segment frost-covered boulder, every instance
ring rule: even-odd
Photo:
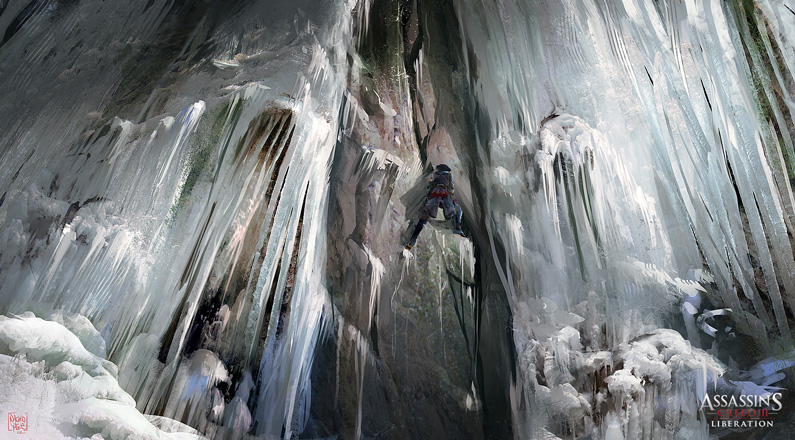
[[[224,364],[214,352],[204,349],[200,349],[192,353],[189,360],[180,364],[171,384],[171,395],[178,397],[170,401],[165,410],[165,414],[179,416],[193,426],[203,426],[207,421],[206,415],[214,411],[218,403],[213,398],[216,389],[214,387],[221,382],[228,382],[229,378],[228,373]]]
[[[46,366],[53,368],[65,360],[80,367],[93,376],[108,374],[112,371],[116,371],[115,365],[88,351],[83,345],[79,337],[70,331],[60,323],[35,317],[32,313],[28,312],[20,316],[13,318],[0,315],[0,353],[11,355],[23,354],[26,359],[33,362],[44,361]]]
[[[99,357],[105,357],[106,353],[106,345],[104,339],[87,317],[77,314],[70,314],[62,312],[56,312],[50,315],[49,320],[60,324],[65,327],[78,338],[86,350]]]
[[[579,330],[571,326],[564,326],[544,341],[529,340],[523,344],[520,358],[527,363],[524,376],[533,389],[537,403],[556,427],[555,434],[572,435],[578,432],[592,433],[602,438],[614,438],[618,432],[627,433],[628,438],[656,438],[674,427],[666,425],[666,418],[680,420],[677,429],[699,423],[694,416],[698,411],[694,403],[708,386],[720,386],[725,368],[707,352],[694,347],[677,332],[669,329],[657,329],[619,345],[614,351],[596,350],[583,344]],[[672,396],[663,402],[658,398],[663,395]]]

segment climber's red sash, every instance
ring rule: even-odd
[[[428,197],[431,198],[443,198],[449,195],[450,194],[448,190],[443,187],[435,187],[431,192]]]

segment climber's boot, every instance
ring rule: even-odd
[[[426,220],[420,219],[415,227],[415,228],[409,241],[405,246],[405,250],[411,250],[416,243],[416,241],[420,233],[424,226],[427,222]]]

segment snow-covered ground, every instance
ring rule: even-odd
[[[47,319],[42,319],[29,312],[16,317],[0,316],[0,406],[4,422],[10,413],[27,418],[26,438],[46,440],[70,439],[113,440],[139,439],[144,440],[190,440],[205,439],[197,431],[177,421],[143,414],[137,410],[134,399],[118,385],[116,365],[101,357],[105,342],[87,318],[79,315],[54,314]],[[4,429],[0,435],[16,436]]]

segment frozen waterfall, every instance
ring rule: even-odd
[[[159,0],[115,2],[96,0],[7,0],[0,2],[0,407],[9,421],[25,413],[25,431],[34,438],[383,439],[567,439],[769,438],[791,429],[795,309],[795,123],[795,0],[344,0]],[[418,218],[433,166],[450,165],[467,237],[456,236],[442,214],[431,220],[410,252],[403,247]],[[746,407],[765,412],[753,425],[722,412]],[[719,396],[745,396],[755,405],[722,404]]]

